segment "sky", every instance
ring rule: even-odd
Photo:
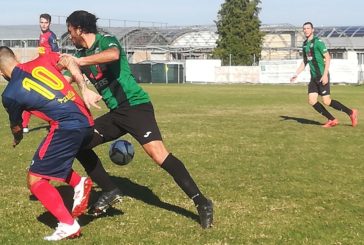
[[[285,23],[294,25],[295,26],[300,26],[307,21],[311,21],[316,26],[364,26],[364,21],[363,14],[364,4],[364,0],[285,0],[262,0],[260,18],[263,24],[281,24]]]
[[[38,16],[42,13],[50,13],[53,17],[53,23],[59,22],[64,23],[65,18],[56,16],[67,16],[76,10],[86,10],[94,14],[101,19],[109,19],[128,20],[129,25],[133,21],[141,21],[146,25],[164,25],[173,26],[196,25],[214,25],[214,21],[217,20],[217,14],[225,0],[130,0],[106,0],[108,1],[84,0],[43,1],[37,0],[1,0],[1,6],[0,25],[15,25],[38,24]],[[361,13],[364,8],[364,1],[359,0],[263,0],[260,6],[261,10],[259,16],[263,24],[291,24],[296,26],[300,26],[306,21],[312,21],[315,26],[333,26],[364,25],[364,19]],[[123,22],[111,21],[112,25],[116,23],[124,24]]]

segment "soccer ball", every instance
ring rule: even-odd
[[[134,156],[134,149],[133,145],[129,142],[125,140],[115,140],[110,146],[109,152],[109,156],[112,162],[118,165],[126,165],[130,162],[131,162]]]

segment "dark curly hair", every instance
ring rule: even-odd
[[[96,16],[86,11],[82,10],[77,10],[79,11],[75,11],[70,15],[68,16],[66,20],[67,26],[71,25],[71,26],[79,28],[85,33],[92,33],[96,34],[97,32],[97,25],[96,23],[98,19]]]

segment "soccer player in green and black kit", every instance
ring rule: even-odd
[[[192,199],[196,206],[199,214],[201,226],[205,228],[211,227],[213,222],[213,203],[202,194],[182,162],[166,150],[154,114],[154,110],[148,94],[138,85],[130,70],[126,55],[119,42],[114,36],[98,33],[96,24],[97,20],[96,16],[85,11],[75,11],[66,20],[69,34],[74,45],[81,50],[75,54],[76,62],[103,98],[110,111],[95,120],[95,133],[92,141],[88,147],[80,153],[77,157],[91,178],[103,189],[103,193],[90,211],[96,215],[103,212],[116,201],[121,198],[121,192],[114,184],[102,166],[100,160],[91,148],[104,143],[114,140],[127,133],[131,134],[142,146],[146,153],[160,166],[170,174],[181,189]]]
[[[292,83],[305,68],[306,64],[308,63],[310,68],[311,78],[308,88],[308,96],[309,104],[313,106],[313,108],[329,120],[322,127],[328,128],[336,126],[339,123],[337,119],[327,111],[325,107],[318,101],[318,95],[321,95],[324,104],[337,110],[345,112],[350,118],[354,128],[358,122],[358,111],[355,109],[349,109],[338,101],[330,98],[330,84],[329,67],[331,58],[324,42],[316,36],[315,37],[313,25],[310,21],[303,24],[303,31],[306,38],[303,44],[303,61],[297,69],[296,74],[291,79]]]

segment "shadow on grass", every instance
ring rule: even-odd
[[[72,210],[73,200],[73,193],[74,195],[73,189],[69,186],[64,185],[66,186],[61,186],[57,187],[57,189],[62,197],[66,207],[70,211]],[[57,226],[58,221],[57,220],[50,212],[46,211],[37,217],[37,220],[48,226],[52,228],[56,228]],[[78,221],[81,226],[84,226],[91,222],[95,219],[99,218],[99,217],[95,217],[87,214],[85,214],[78,217]],[[116,209],[112,207],[107,210],[107,213],[101,216],[100,217],[110,216],[122,215],[125,213],[121,210]],[[94,203],[97,201],[98,195],[99,197],[98,192],[92,190],[90,195],[89,204],[89,205]],[[33,201],[38,201],[36,197],[32,195],[28,198]]]
[[[199,216],[196,214],[190,211],[178,206],[161,201],[159,197],[153,193],[153,191],[147,187],[138,184],[133,182],[126,178],[111,176],[112,180],[116,185],[120,187],[124,194],[124,196],[128,196],[135,199],[139,200],[147,204],[170,211],[194,220],[199,223]],[[107,212],[99,217],[95,217],[86,214],[79,217],[78,220],[81,226],[86,225],[91,222],[95,219],[101,218],[106,216],[110,216],[123,215],[125,212],[112,207],[107,210]],[[57,188],[61,195],[68,210],[72,210],[73,198],[73,189],[69,186],[59,186]],[[52,228],[56,227],[58,222],[55,218],[50,212],[46,211],[37,217],[37,220],[48,226]],[[96,202],[101,193],[96,191],[92,190],[89,202],[89,206]],[[35,201],[37,200],[32,194],[29,200]]]
[[[153,193],[153,191],[147,187],[137,184],[126,178],[111,176],[112,179],[115,184],[120,187],[123,192],[125,196],[128,196],[141,201],[147,204],[173,212],[199,222],[199,216],[196,214],[190,211],[178,206],[161,201],[159,197]]]
[[[292,117],[288,116],[280,116],[282,119],[282,121],[292,120],[302,124],[320,125],[323,125],[319,122],[303,118]]]

